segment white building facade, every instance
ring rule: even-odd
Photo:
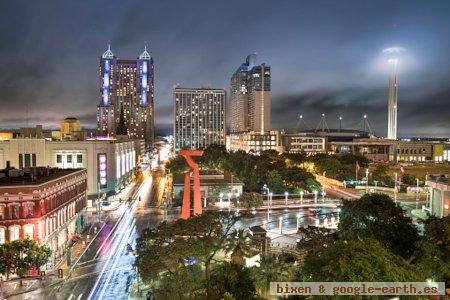
[[[0,141],[0,169],[4,168],[8,166],[20,169],[36,166],[46,166],[55,167],[63,169],[70,169],[85,168],[87,171],[87,191],[88,195],[95,195],[101,193],[112,193],[120,189],[133,175],[135,168],[139,165],[141,157],[143,156],[143,140],[127,140],[121,141],[113,139],[95,139],[83,141],[51,141],[44,139],[13,139],[9,140]]]

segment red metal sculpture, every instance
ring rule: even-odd
[[[181,150],[179,154],[184,157],[190,169],[185,173],[184,182],[184,189],[182,206],[181,217],[184,219],[188,219],[190,216],[190,177],[191,173],[193,174],[194,186],[193,197],[194,215],[198,215],[202,213],[201,198],[200,183],[199,166],[193,161],[192,157],[199,157],[203,155],[203,151],[199,150]]]

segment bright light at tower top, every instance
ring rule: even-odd
[[[401,47],[389,47],[391,48],[387,48],[382,51],[383,53],[392,54],[397,54],[401,52],[404,52],[405,50],[405,48]]]

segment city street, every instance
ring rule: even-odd
[[[28,293],[10,297],[9,299],[68,299],[72,300],[79,299],[126,299],[136,275],[134,268],[133,270],[134,257],[132,252],[128,251],[127,244],[134,248],[135,241],[139,229],[145,226],[154,226],[165,218],[158,208],[153,210],[146,207],[150,202],[153,179],[149,172],[144,180],[131,196],[134,200],[130,203],[124,202],[115,210],[105,211],[101,214],[104,225],[95,236],[91,237],[92,241],[82,254],[78,261],[73,261],[72,272],[62,282],[39,289]]]

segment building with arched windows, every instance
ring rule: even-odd
[[[87,184],[87,171],[83,169],[61,169],[45,167],[34,167],[26,169],[7,168],[0,171],[0,244],[10,241],[27,238],[32,239],[41,244],[48,246],[52,252],[52,261],[62,256],[68,243],[74,235],[82,231],[86,222]]]

